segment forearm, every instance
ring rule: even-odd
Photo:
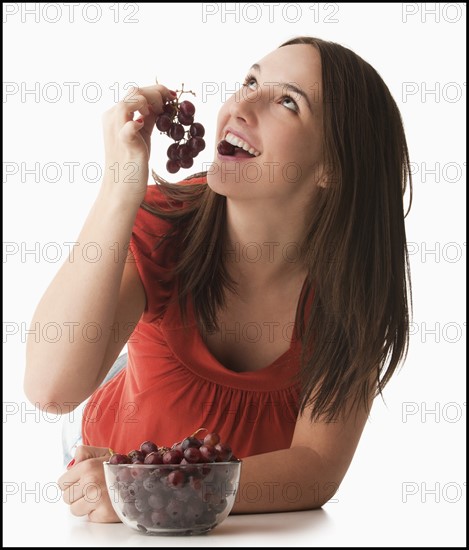
[[[295,447],[245,458],[242,464],[240,484],[232,514],[280,512],[319,508],[333,496],[338,484],[331,477],[318,454],[308,447]]]
[[[28,337],[25,379],[25,391],[32,402],[64,401],[79,402],[86,398],[93,389],[111,333],[117,300],[133,224],[138,207],[122,205],[113,199],[105,190],[101,189],[69,258],[63,265],[46,291],[35,312],[30,326],[36,331]],[[44,327],[57,326],[61,338],[48,338]],[[99,254],[98,259],[87,257],[97,250]]]

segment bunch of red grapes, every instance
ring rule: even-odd
[[[169,146],[167,152],[168,160],[166,166],[167,171],[174,174],[178,172],[180,168],[191,168],[193,164],[193,160],[201,151],[205,149],[205,142],[203,138],[205,134],[205,130],[202,124],[194,121],[195,107],[190,101],[186,101],[179,102],[182,93],[191,93],[195,95],[192,91],[184,91],[183,86],[177,98],[172,101],[167,102],[163,107],[163,113],[156,118],[156,126],[161,132],[166,134],[176,142]],[[184,126],[189,127],[185,130]]]

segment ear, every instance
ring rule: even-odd
[[[324,188],[324,189],[328,187],[328,179],[326,175],[322,175],[318,181],[317,184],[318,187]]]
[[[317,180],[316,181],[316,186],[323,188],[328,188],[334,176],[333,173],[332,166],[324,164],[321,164],[319,167]]]

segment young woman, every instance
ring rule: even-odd
[[[265,512],[310,509],[322,506],[334,494],[349,467],[372,404],[407,353],[410,287],[404,218],[403,197],[409,177],[409,158],[399,110],[379,74],[356,54],[340,45],[305,36],[289,41],[253,65],[241,90],[223,104],[218,117],[216,145],[225,140],[249,151],[216,156],[208,172],[175,184],[147,185],[151,134],[164,103],[175,95],[161,84],[143,88],[104,114],[106,173],[99,193],[78,240],[73,259],[62,267],[37,307],[33,323],[56,322],[98,327],[101,338],[86,337],[86,331],[76,331],[74,339],[55,343],[28,341],[25,391],[32,403],[80,403],[91,396],[83,418],[83,443],[59,482],[73,514],[99,522],[118,521],[105,489],[102,464],[109,456],[109,447],[125,454],[147,439],[169,446],[202,426],[219,433],[243,462],[239,498],[233,513]],[[128,365],[115,376],[102,384],[126,342],[128,346]],[[83,485],[92,479],[103,488],[98,503],[86,498]],[[86,262],[86,245],[92,241],[103,251],[99,262]],[[285,489],[294,485],[296,498],[285,498]],[[134,121],[136,110],[143,116]]]

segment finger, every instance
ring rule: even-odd
[[[99,499],[94,497],[89,497],[85,496],[76,501],[71,505],[70,510],[73,515],[79,517],[87,515],[92,522],[99,523],[103,523],[120,522],[120,520],[112,507],[108,493],[99,495]]]
[[[134,104],[138,101],[141,96],[145,97],[149,105],[153,106],[153,109],[157,109],[160,112],[164,103],[175,99],[176,93],[170,90],[166,87],[158,84],[146,87],[138,88],[134,88],[124,97],[124,102]],[[145,115],[147,113],[141,113]]]
[[[150,113],[148,100],[144,95],[138,94],[125,99],[117,104],[117,116],[116,121],[119,127],[122,127],[125,123],[133,120],[134,116],[137,111],[144,116],[149,115]]]
[[[148,102],[151,106],[153,111],[158,115],[162,110],[164,103],[174,100],[176,96],[166,87],[158,84],[156,85],[140,88],[139,92],[146,97]]]
[[[63,491],[67,489],[71,484],[78,482],[80,477],[78,469],[74,467],[63,473],[61,477],[58,479],[57,483]]]
[[[101,447],[89,446],[82,445],[82,446],[77,447],[74,458],[75,460],[74,466],[81,462],[88,459],[93,458],[103,457],[110,456],[110,452],[109,448],[105,447]]]
[[[114,510],[111,504],[104,504],[97,507],[88,514],[90,521],[97,523],[120,523],[121,521]]]
[[[142,116],[141,118],[134,121],[130,121],[125,124],[119,131],[121,138],[124,142],[130,145],[138,143],[136,140],[141,140],[142,136],[138,133],[144,127],[144,120]]]
[[[88,499],[83,496],[83,497],[73,502],[70,507],[70,510],[73,515],[79,517],[87,515],[91,513],[95,510],[97,506],[96,502],[92,502]]]
[[[103,473],[102,470],[102,463],[111,455],[108,453],[107,455],[85,459],[76,464],[61,475],[57,482],[59,486],[62,490],[65,490],[74,484],[79,483],[82,478],[92,476],[94,472],[99,471],[99,474]],[[99,450],[95,451],[99,453]]]
[[[76,482],[66,483],[66,488],[63,492],[62,498],[66,504],[71,505],[84,497],[85,492],[84,491],[84,486],[80,480]]]
[[[176,96],[175,91],[174,93],[167,88],[163,86],[159,85],[153,86],[139,89],[139,92],[146,97],[151,111],[157,116],[163,112],[163,105],[168,102],[174,100]]]
[[[107,489],[104,474],[101,463],[93,465],[93,469],[89,468],[89,470],[77,480],[64,483],[63,499],[65,503],[70,505],[84,497],[85,498],[92,501],[99,500],[102,494],[107,493]]]

